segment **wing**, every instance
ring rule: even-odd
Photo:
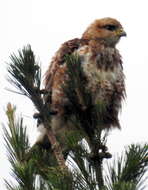
[[[61,101],[61,99],[65,97],[62,96],[64,96],[63,92],[62,85],[61,85],[65,79],[65,75],[66,65],[62,63],[64,63],[64,56],[68,54],[72,54],[78,48],[86,43],[86,41],[81,39],[75,38],[64,43],[56,53],[51,62],[47,71],[45,75],[45,79],[44,81],[45,85],[45,89],[48,93],[46,94],[44,98],[46,103],[52,101],[52,104],[56,105],[60,104],[62,107],[61,103],[65,101]]]
[[[71,54],[76,49],[80,46],[81,39],[76,38],[71,40],[70,40],[64,43],[56,53],[51,62],[51,64],[50,64],[48,69],[45,75],[45,88],[46,90],[50,90],[52,87],[55,75],[56,75],[56,73],[61,65],[63,64],[64,60],[64,56],[67,54]]]

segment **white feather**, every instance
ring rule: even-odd
[[[44,138],[47,133],[47,129],[45,128],[43,124],[40,124],[38,127],[39,134],[37,138],[36,142],[42,142]]]

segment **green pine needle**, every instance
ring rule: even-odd
[[[79,143],[83,138],[91,140],[92,145],[99,144],[105,147],[107,136],[101,137],[102,129],[98,130],[97,125],[104,122],[102,113],[106,112],[106,105],[99,101],[96,106],[92,105],[92,100],[91,93],[86,88],[86,79],[82,70],[80,57],[73,55],[68,55],[64,57],[68,68],[67,72],[69,79],[63,88],[71,104],[67,109],[67,118],[69,111],[74,117],[70,119],[80,130],[80,134],[68,133],[67,142],[72,150],[69,155],[70,159],[69,164],[72,169],[72,175],[62,174],[58,166],[52,151],[44,150],[39,146],[33,147],[28,151],[30,147],[28,138],[26,128],[23,124],[23,118],[17,119],[15,115],[15,108],[9,103],[7,107],[8,128],[4,127],[4,138],[8,154],[8,158],[11,164],[11,174],[17,183],[17,185],[12,185],[12,183],[5,181],[8,190],[140,190],[143,186],[143,177],[147,170],[148,162],[148,145],[132,145],[128,147],[123,155],[114,160],[113,164],[108,166],[108,173],[104,176],[102,175],[103,165],[103,158],[102,160],[97,157],[95,161],[90,157],[90,152],[83,143]],[[13,54],[10,56],[11,62],[8,68],[9,77],[8,80],[17,88],[18,92],[30,98],[38,110],[50,124],[49,113],[49,106],[44,105],[43,98],[39,92],[41,83],[41,70],[35,59],[35,55],[31,49],[30,44],[17,53],[18,55]],[[106,181],[101,184],[98,181]]]
[[[24,127],[23,124],[23,119],[21,118],[17,120],[16,121],[15,114],[15,107],[14,107],[9,103],[7,107],[7,111],[6,112],[8,119],[8,130],[4,125],[4,138],[8,154],[9,160],[12,163],[16,161],[16,160],[19,161],[23,160],[26,150],[30,147],[28,138],[25,125]]]
[[[144,181],[142,181],[142,178],[146,172],[148,167],[148,146],[147,144],[143,145],[139,145],[139,144],[136,145],[132,144],[126,149],[125,154],[123,152],[122,156],[114,160],[113,165],[108,166],[108,175],[106,178],[106,182],[109,190],[114,190],[118,189],[117,187],[124,186],[128,185],[131,186],[131,190],[135,186],[139,188],[142,186]],[[118,188],[121,189],[125,190],[124,189],[124,188]]]
[[[40,89],[41,79],[41,70],[38,64],[35,60],[35,56],[32,50],[30,45],[29,45],[20,50],[18,51],[18,55],[14,54],[14,53],[10,56],[11,62],[10,64],[9,62],[8,73],[9,73],[11,77],[8,78],[8,81],[12,84],[18,89],[20,93],[29,97],[34,93],[34,88],[38,89],[38,90]]]

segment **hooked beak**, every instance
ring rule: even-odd
[[[120,37],[126,37],[127,36],[126,32],[122,29],[121,29],[117,31],[117,35]]]

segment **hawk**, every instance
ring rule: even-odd
[[[68,131],[72,130],[76,130],[75,126],[71,124],[70,119],[68,119],[72,116],[65,117],[66,112],[64,107],[69,105],[69,100],[62,86],[67,83],[67,65],[64,60],[65,55],[79,55],[81,62],[81,66],[83,70],[84,75],[87,81],[86,87],[91,93],[92,98],[92,102],[95,106],[100,100],[105,105],[107,112],[103,114],[104,120],[103,118],[104,123],[100,127],[104,129],[120,128],[120,122],[119,124],[118,114],[121,108],[122,99],[124,98],[125,94],[124,76],[122,62],[121,57],[118,50],[116,49],[116,45],[119,41],[122,36],[127,36],[120,22],[115,19],[111,18],[105,18],[96,20],[86,29],[81,38],[76,38],[68,41],[61,45],[60,49],[56,53],[51,62],[45,76],[45,88],[49,94],[45,96],[45,102],[50,104],[51,108],[57,113],[52,116],[51,125],[54,132],[57,137],[63,146],[66,139],[65,135]],[[46,134],[45,129],[43,134]]]

